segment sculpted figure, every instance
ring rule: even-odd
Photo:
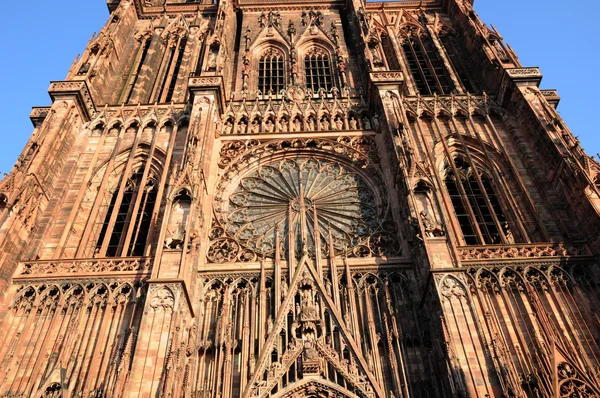
[[[358,126],[357,120],[353,117],[352,116],[349,122],[350,128],[352,130],[357,130]]]

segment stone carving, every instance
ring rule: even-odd
[[[520,245],[477,247],[467,247],[459,248],[459,255],[462,261],[494,259],[527,258],[556,257],[575,256],[587,255],[587,251],[582,247],[578,247],[568,244],[542,244],[538,245]]]
[[[181,222],[178,222],[176,230],[172,234],[172,235],[165,240],[165,247],[169,249],[182,249],[183,244],[185,239],[186,232]]]
[[[345,251],[354,256],[389,256],[400,255],[400,246],[393,230],[385,230],[380,220],[387,199],[374,192],[361,174],[342,163],[305,155],[293,158],[270,162],[263,161],[259,169],[245,175],[236,189],[227,194],[229,199],[219,197],[216,204],[219,227],[228,238],[219,238],[212,243],[209,250],[209,260],[215,262],[235,261],[241,246],[260,255],[273,257],[276,247],[277,230],[282,231],[299,228],[309,228],[308,237],[300,244],[296,245],[296,250],[304,251],[313,256],[320,247],[322,257],[327,255],[330,234],[336,251]],[[373,150],[373,142],[362,138],[354,141],[356,148],[369,153]],[[237,144],[231,142],[222,148],[222,155],[228,156]],[[298,217],[305,213],[314,223],[299,224]],[[315,242],[313,229],[318,223],[320,239]],[[294,145],[299,149],[303,147],[298,140]],[[232,160],[223,163],[238,164]],[[224,181],[223,189],[229,189]],[[275,148],[271,142],[269,149]],[[338,153],[343,153],[340,146]],[[353,156],[355,164],[357,159]]]
[[[28,275],[66,273],[90,273],[113,272],[136,272],[149,270],[151,263],[151,258],[129,258],[95,259],[61,260],[40,260],[33,262],[25,262],[21,263],[21,270],[19,275]]]
[[[166,287],[162,287],[153,292],[151,292],[151,296],[149,298],[149,306],[152,311],[157,312],[170,312],[173,310],[175,302],[175,297],[172,291]]]
[[[426,237],[436,237],[443,236],[444,232],[443,228],[440,223],[435,222],[429,214],[423,209],[419,214],[425,233]]]
[[[207,256],[210,261],[217,263],[222,263],[235,261],[239,252],[240,248],[239,244],[233,240],[223,238],[225,239],[220,239],[212,243],[209,247]]]

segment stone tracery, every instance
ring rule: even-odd
[[[243,142],[230,141],[222,149],[221,163],[225,170],[215,206],[216,219],[212,234],[213,242],[208,250],[209,261],[217,262],[250,261],[257,256],[274,257],[278,240],[287,248],[294,247],[296,256],[306,253],[313,257],[318,250],[322,258],[328,255],[330,237],[336,252],[356,257],[383,256],[398,256],[401,250],[394,223],[386,220],[388,199],[379,171],[371,159],[376,148],[375,142],[367,137],[355,137],[336,141],[316,140],[273,141],[262,144],[257,141]],[[326,156],[320,151],[334,149],[340,158]],[[238,170],[241,164],[249,165],[248,170]],[[246,252],[238,258],[243,246]],[[240,155],[239,149],[246,150]],[[287,254],[282,250],[282,258]]]

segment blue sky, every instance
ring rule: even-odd
[[[50,80],[63,80],[77,53],[82,53],[91,35],[103,26],[108,16],[105,0],[64,0],[58,1],[39,0],[35,1],[11,1],[3,3],[4,15],[11,16],[3,20],[5,33],[0,42],[0,77],[0,119],[2,123],[0,130],[0,172],[9,172],[33,129],[28,117],[32,106],[49,105],[50,101],[47,91]],[[600,61],[600,43],[597,31],[597,17],[600,13],[600,3],[596,0],[579,0],[572,2],[553,0],[476,0],[475,8],[485,23],[494,25],[515,50],[524,66],[539,66],[544,74],[541,88],[556,88],[561,96],[560,113],[589,154],[600,153],[600,140],[596,123],[592,123],[592,117],[600,115],[592,96],[600,91],[600,78],[598,72]]]

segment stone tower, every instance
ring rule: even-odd
[[[65,80],[50,83],[51,107],[33,108],[33,134],[13,169],[0,183],[0,397],[343,397],[380,398],[495,397],[600,397],[600,269],[600,165],[585,153],[555,110],[559,98],[555,90],[539,90],[542,75],[537,67],[524,67],[498,32],[481,23],[469,0],[433,0],[366,3],[362,0],[111,0],[109,21],[72,66]]]

